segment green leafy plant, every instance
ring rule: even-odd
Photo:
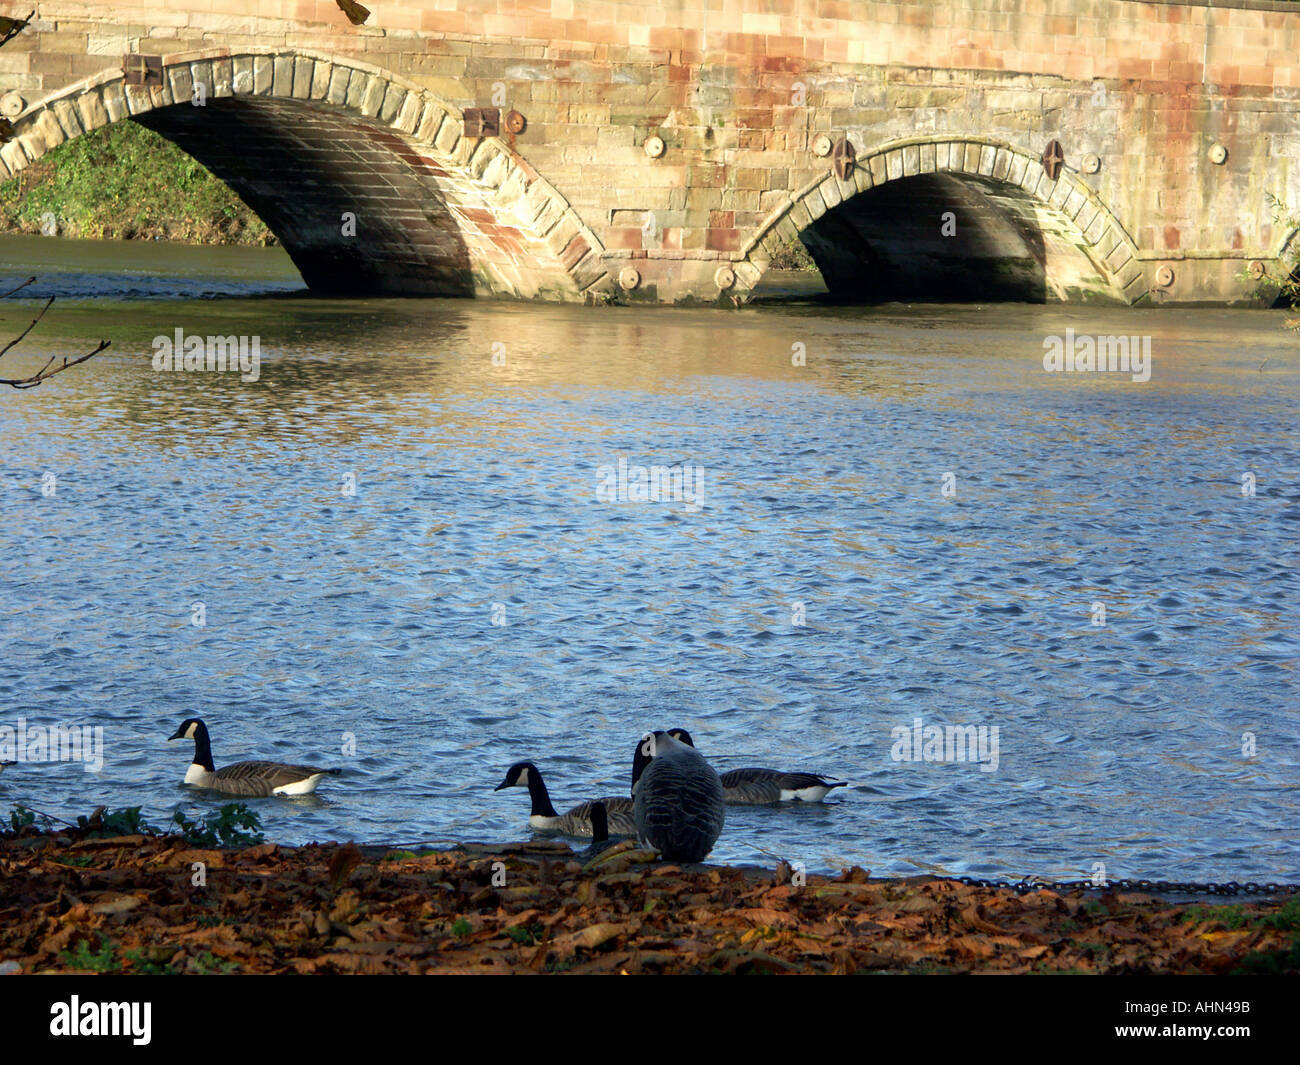
[[[157,834],[157,829],[146,821],[142,815],[140,807],[129,807],[108,812],[101,806],[89,816],[78,816],[76,826],[87,838],[109,838],[132,835],[148,835]]]
[[[178,808],[173,815],[172,822],[189,843],[195,846],[233,848],[256,845],[264,842],[260,817],[244,803],[224,804],[220,809],[196,820],[191,820]]]
[[[24,829],[34,826],[37,817],[36,812],[19,805],[13,808],[9,816],[9,822],[11,830],[14,834],[20,834]]]
[[[103,973],[117,972],[121,967],[121,962],[117,956],[117,946],[107,937],[99,933],[99,944],[97,948],[92,948],[88,940],[79,941],[74,948],[61,952],[60,956],[66,965],[72,968]]]
[[[204,952],[194,957],[194,964],[197,971],[201,974],[226,974],[238,971],[239,967],[236,963],[217,958],[210,952]]]
[[[507,935],[515,942],[524,946],[534,946],[539,940],[545,930],[539,923],[515,925],[506,930]]]
[[[123,955],[123,960],[129,964],[133,972],[148,975],[171,975],[176,974],[177,970],[171,963],[152,961],[145,951],[138,949],[127,951]]]
[[[472,927],[468,920],[463,917],[457,917],[451,927],[452,934],[458,937],[462,937],[466,936],[472,931]]]

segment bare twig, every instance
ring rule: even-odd
[[[65,356],[59,365],[54,365],[57,355],[52,355],[37,373],[27,377],[14,379],[0,378],[0,385],[8,385],[16,389],[25,389],[35,387],[51,377],[88,360],[109,347],[111,342],[107,340],[101,340],[95,349],[71,361]],[[54,301],[55,297],[51,296],[28,326],[16,337],[0,348],[0,359],[24,339],[39,323]],[[0,297],[3,298],[21,290],[34,282],[36,278],[32,277]]]

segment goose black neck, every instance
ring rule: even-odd
[[[548,791],[540,773],[535,766],[528,770],[528,786],[531,802],[531,814],[552,817],[558,816],[551,801]]]
[[[206,726],[200,723],[196,728],[194,738],[195,750],[193,762],[201,766],[210,773],[215,771],[211,750],[209,736]]]

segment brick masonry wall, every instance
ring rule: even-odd
[[[169,54],[210,48],[278,48],[356,57],[410,79],[451,104],[514,107],[529,120],[513,146],[568,202],[594,237],[612,278],[626,260],[657,298],[716,298],[718,263],[764,264],[751,254],[756,236],[829,166],[810,149],[818,133],[848,137],[861,156],[899,139],[981,137],[1037,155],[1051,138],[1060,139],[1072,179],[1089,188],[1134,245],[1144,290],[1154,299],[1231,298],[1250,290],[1241,275],[1251,261],[1273,262],[1293,234],[1274,222],[1269,195],[1300,207],[1300,13],[1280,4],[1239,0],[1232,6],[1133,0],[961,0],[957,3],[826,0],[690,0],[663,4],[599,0],[369,0],[370,24],[353,28],[331,0],[127,0],[111,5],[55,1],[36,3],[38,22],[0,52],[0,91],[16,90],[30,103],[77,80],[120,65],[123,52]],[[653,135],[668,145],[662,158],[650,159],[642,146]],[[0,0],[0,13],[25,15],[31,5]],[[1158,266],[1172,267],[1174,281],[1165,287],[1155,281]],[[755,279],[741,266],[736,287],[741,292]],[[1089,153],[1100,163],[1095,173],[1079,172]],[[1226,164],[1210,161],[1215,144],[1227,149]]]

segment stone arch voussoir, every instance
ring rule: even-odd
[[[358,59],[310,51],[250,48],[245,50],[217,49],[162,56],[162,85],[127,86],[121,68],[106,70],[73,83],[31,104],[14,120],[15,137],[0,148],[0,181],[12,176],[60,144],[109,123],[190,102],[198,85],[208,99],[257,96],[289,98],[343,109],[393,131],[409,149],[398,152],[409,164],[443,175],[469,199],[480,199],[492,218],[493,233],[505,223],[523,233],[531,256],[549,256],[555,269],[566,278],[559,291],[540,293],[551,298],[578,299],[611,283],[602,261],[604,246],[557,189],[537,173],[519,153],[498,138],[464,137],[462,110],[407,79]],[[497,295],[536,296],[522,267],[503,262],[486,263],[487,287]]]

